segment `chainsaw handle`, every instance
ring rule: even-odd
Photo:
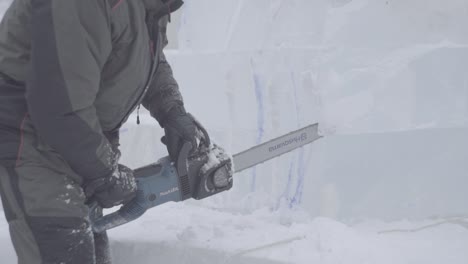
[[[189,157],[191,150],[192,152],[193,147],[191,143],[189,142],[185,142],[180,151],[178,157],[176,161],[176,166],[177,172],[179,176],[188,175]]]
[[[168,168],[170,167],[175,169],[174,176],[166,176],[166,178],[161,178],[159,172],[151,177],[137,177],[137,193],[135,198],[122,206],[119,210],[110,214],[103,216],[100,213],[100,206],[95,202],[90,205],[90,211],[89,216],[93,232],[97,233],[101,233],[107,230],[117,227],[135,220],[141,216],[150,208],[162,203],[169,201],[179,201],[191,198],[192,194],[189,179],[189,156],[192,149],[192,144],[188,142],[185,142],[180,151],[174,168],[167,157],[167,162],[163,167]],[[175,181],[172,186],[177,187],[181,190],[180,194],[170,198],[160,198],[155,201],[146,196],[152,193],[151,190],[156,188],[150,184],[160,178],[164,181],[172,179]],[[158,182],[158,187],[165,184]]]
[[[189,157],[191,152],[193,148],[192,144],[189,142],[185,142],[180,151],[175,166],[177,173],[178,184],[180,192],[180,200],[184,200],[188,199],[192,197],[192,193],[190,181],[189,176]]]
[[[141,191],[137,191],[137,196],[132,200],[128,203],[124,205],[117,211],[107,215],[103,216],[99,213],[102,209],[96,202],[92,203],[89,209],[90,211],[90,220],[93,232],[96,233],[101,233],[105,231],[113,228],[130,222],[135,220],[141,216],[145,213],[148,207],[145,200],[144,193]]]
[[[162,203],[169,201],[180,201],[192,198],[194,190],[190,181],[189,168],[189,161],[192,150],[197,147],[186,141],[182,146],[178,154],[177,160],[172,166],[168,157],[164,163],[163,167],[168,168],[170,167],[175,169],[173,173],[169,169],[162,174],[159,172],[149,178],[145,177],[141,178],[137,177],[137,193],[135,198],[123,206],[117,211],[107,215],[102,216],[102,211],[99,205],[95,202],[90,205],[89,212],[89,217],[93,232],[97,233],[101,233],[107,230],[117,227],[135,220],[141,216],[150,208]],[[150,197],[154,195],[153,190],[158,189],[151,184],[157,182],[157,186],[163,186],[163,183],[158,182],[158,179],[168,179],[172,188],[167,189],[171,191],[177,188],[178,192],[171,197],[165,198],[160,198],[155,201]],[[192,118],[199,131],[203,136],[203,143],[207,149],[211,144],[210,138],[206,129],[193,116],[189,114]],[[168,176],[170,178],[160,178],[161,174],[167,175],[173,175],[176,177]],[[172,181],[169,179],[175,179]]]
[[[189,116],[191,117],[197,128],[201,133],[203,136],[204,141],[203,142],[205,146],[205,147],[209,148],[211,145],[211,140],[207,131],[203,126],[192,114],[188,113]]]

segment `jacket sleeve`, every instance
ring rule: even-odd
[[[175,105],[183,105],[183,99],[177,82],[174,78],[172,70],[162,50],[168,43],[166,34],[166,30],[168,21],[168,16],[164,16],[159,23],[159,39],[161,42],[159,54],[159,65],[149,89],[142,103],[145,108],[149,110],[151,114],[161,125],[167,112]]]
[[[112,151],[108,141],[104,136],[94,106],[94,102],[100,86],[100,72],[111,50],[110,35],[105,11],[107,7],[103,5],[104,1],[88,0],[34,0],[32,5],[31,38],[31,67],[26,94],[29,114],[39,136],[65,159],[74,171],[81,175],[85,179],[91,179],[105,176],[112,173]]]

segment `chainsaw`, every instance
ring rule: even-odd
[[[200,147],[194,152],[190,143],[185,143],[182,148],[176,161],[172,162],[169,157],[164,157],[155,163],[133,170],[137,184],[137,193],[135,198],[121,207],[118,211],[103,216],[102,211],[96,203],[90,206],[90,220],[92,228],[95,233],[100,233],[133,221],[141,216],[149,209],[168,202],[178,202],[190,199],[200,200],[231,189],[233,185],[233,174],[257,165],[310,143],[320,138],[318,131],[318,124],[314,124],[279,137],[239,153],[231,157],[220,147],[209,142]]]

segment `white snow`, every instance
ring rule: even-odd
[[[174,263],[330,263],[430,263],[466,263],[468,256],[466,249],[468,241],[468,219],[463,220],[465,225],[450,222],[414,232],[404,230],[421,227],[442,221],[428,220],[419,222],[403,221],[392,223],[386,223],[378,221],[364,221],[350,226],[328,218],[311,218],[302,211],[274,212],[264,209],[247,214],[223,211],[218,209],[182,204],[169,204],[148,213],[144,218],[121,229],[112,231],[111,235],[117,241],[115,245],[119,250],[115,253],[120,263],[129,263],[132,257],[137,256],[138,263],[152,263],[156,261]],[[403,230],[386,233],[385,230]]]
[[[166,52],[185,98],[186,108],[202,122],[215,142],[233,154],[311,123],[319,122],[324,138],[310,145],[235,176],[233,190],[205,200],[166,204],[149,211],[140,219],[110,232],[116,264],[151,263],[341,263],[468,264],[468,193],[465,188],[468,184],[468,80],[468,4],[467,0],[223,0],[186,0],[178,26],[178,49]],[[168,154],[160,142],[162,131],[148,113],[141,111],[142,124],[137,127],[132,116],[121,132],[123,163],[133,168],[151,163]],[[7,223],[0,219],[0,256],[4,263],[15,263],[14,252],[9,241]]]

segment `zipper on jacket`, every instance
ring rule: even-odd
[[[156,45],[150,43],[150,50],[153,50],[153,61],[151,66],[150,73],[143,90],[135,102],[129,109],[122,119],[115,128],[110,131],[115,131],[120,128],[129,115],[134,111],[136,106],[141,104],[141,102],[149,89],[152,82],[155,74],[159,67],[159,52],[158,54],[159,48],[159,40],[158,42],[159,29],[157,23],[158,19],[155,19],[154,13],[149,14],[147,19],[150,21],[146,22],[150,29],[149,31],[150,37],[150,41]],[[139,124],[139,116],[137,116],[137,124]]]
[[[140,123],[140,119],[139,112],[141,105],[140,103],[137,108],[137,125],[141,124]]]

